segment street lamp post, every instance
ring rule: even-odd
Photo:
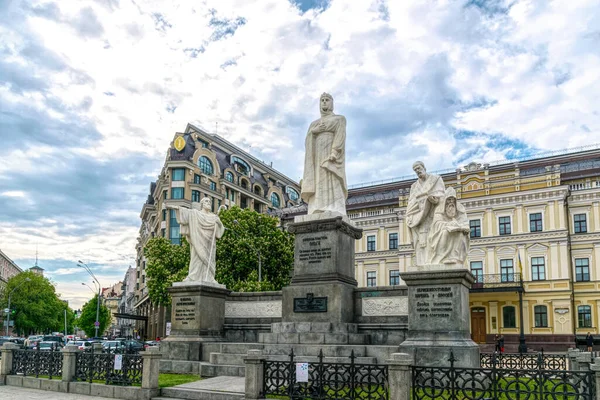
[[[23,281],[14,288],[12,290],[9,294],[8,299],[8,306],[7,321],[6,332],[6,336],[8,336],[8,332],[10,323],[11,303],[11,297],[14,291],[27,281],[28,283],[31,279],[26,277]]]
[[[78,262],[78,266],[84,268],[93,279],[98,285],[97,307],[96,313],[95,330],[95,337],[98,337],[99,321],[99,313],[100,297],[101,285],[91,270],[88,265],[79,260]]]
[[[258,260],[258,281],[261,282],[262,280],[262,265],[261,254],[260,250],[256,248],[249,243],[247,243],[248,247],[249,247],[257,254]],[[239,226],[239,222],[237,220],[233,220],[233,223],[238,226]],[[231,231],[239,237],[238,233],[232,230]]]

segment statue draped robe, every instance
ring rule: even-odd
[[[305,143],[306,152],[301,194],[302,199],[308,203],[308,214],[323,212],[337,212],[346,215],[346,208],[347,188],[345,170],[345,150],[346,120],[344,116],[328,113],[310,124]],[[325,123],[325,128],[314,132],[314,128],[321,123]],[[331,155],[335,155],[335,161],[328,160]]]
[[[215,281],[216,261],[216,240],[222,236],[225,229],[217,214],[183,207],[178,207],[177,212],[177,219],[180,224],[180,232],[182,236],[185,236],[190,244],[190,262],[188,275],[183,282],[199,282],[210,283],[220,285]]]
[[[457,204],[457,214],[455,218],[448,217],[445,213],[445,198],[439,205],[433,219],[428,238],[428,244],[431,252],[429,262],[431,264],[457,264],[462,265],[466,259],[469,247],[469,243],[466,232],[470,230],[469,222],[464,208],[461,204]]]
[[[429,253],[427,245],[427,239],[435,210],[436,205],[431,203],[428,199],[429,195],[442,200],[445,194],[445,186],[443,181],[439,175],[429,174],[424,182],[419,179],[412,184],[410,191],[406,214],[406,221],[409,228],[416,257],[416,265],[426,265],[429,260]]]

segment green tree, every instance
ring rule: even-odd
[[[278,290],[289,283],[294,259],[294,236],[278,228],[277,219],[251,210],[233,207],[218,214],[227,230],[221,239],[217,241],[216,270],[216,280],[233,291],[255,291]],[[181,281],[187,276],[189,263],[189,244],[183,239],[181,245],[173,245],[166,238],[156,237],[149,240],[145,247],[147,284],[149,297],[153,302],[166,305],[171,302],[167,289],[174,282]],[[258,252],[260,252],[262,264],[262,281],[258,283]]]
[[[5,309],[8,305],[8,298],[11,292],[11,308],[15,312],[10,316],[14,323],[15,331],[19,334],[46,333],[64,330],[64,309],[68,310],[67,320],[72,312],[65,301],[61,300],[55,289],[54,283],[41,275],[28,271],[19,274],[9,279],[3,292],[0,302]]]
[[[98,294],[96,294],[92,299],[83,305],[79,318],[74,322],[80,329],[84,330],[88,337],[93,337],[95,334],[95,327],[94,322],[96,321],[97,303]],[[98,332],[100,336],[103,333],[110,323],[111,319],[111,314],[109,309],[101,303],[99,310],[99,327]]]

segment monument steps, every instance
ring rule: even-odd
[[[171,387],[173,388],[162,388],[162,396],[153,398],[152,400],[173,400],[177,399],[192,400],[221,400],[244,399],[245,395],[243,393],[224,391],[220,391],[205,389],[195,389]]]
[[[211,353],[210,356],[210,363],[217,365],[244,365],[243,354]],[[349,357],[323,357],[323,361],[326,363],[349,363]],[[355,357],[355,363],[372,364],[377,364],[377,357]],[[318,356],[295,356],[294,360],[298,362],[306,362],[315,363],[319,360]],[[289,361],[289,355],[269,355],[267,359],[275,361]]]

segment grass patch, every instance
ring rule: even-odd
[[[159,386],[160,388],[176,386],[177,385],[194,382],[201,379],[199,375],[186,374],[164,373],[159,373]]]

